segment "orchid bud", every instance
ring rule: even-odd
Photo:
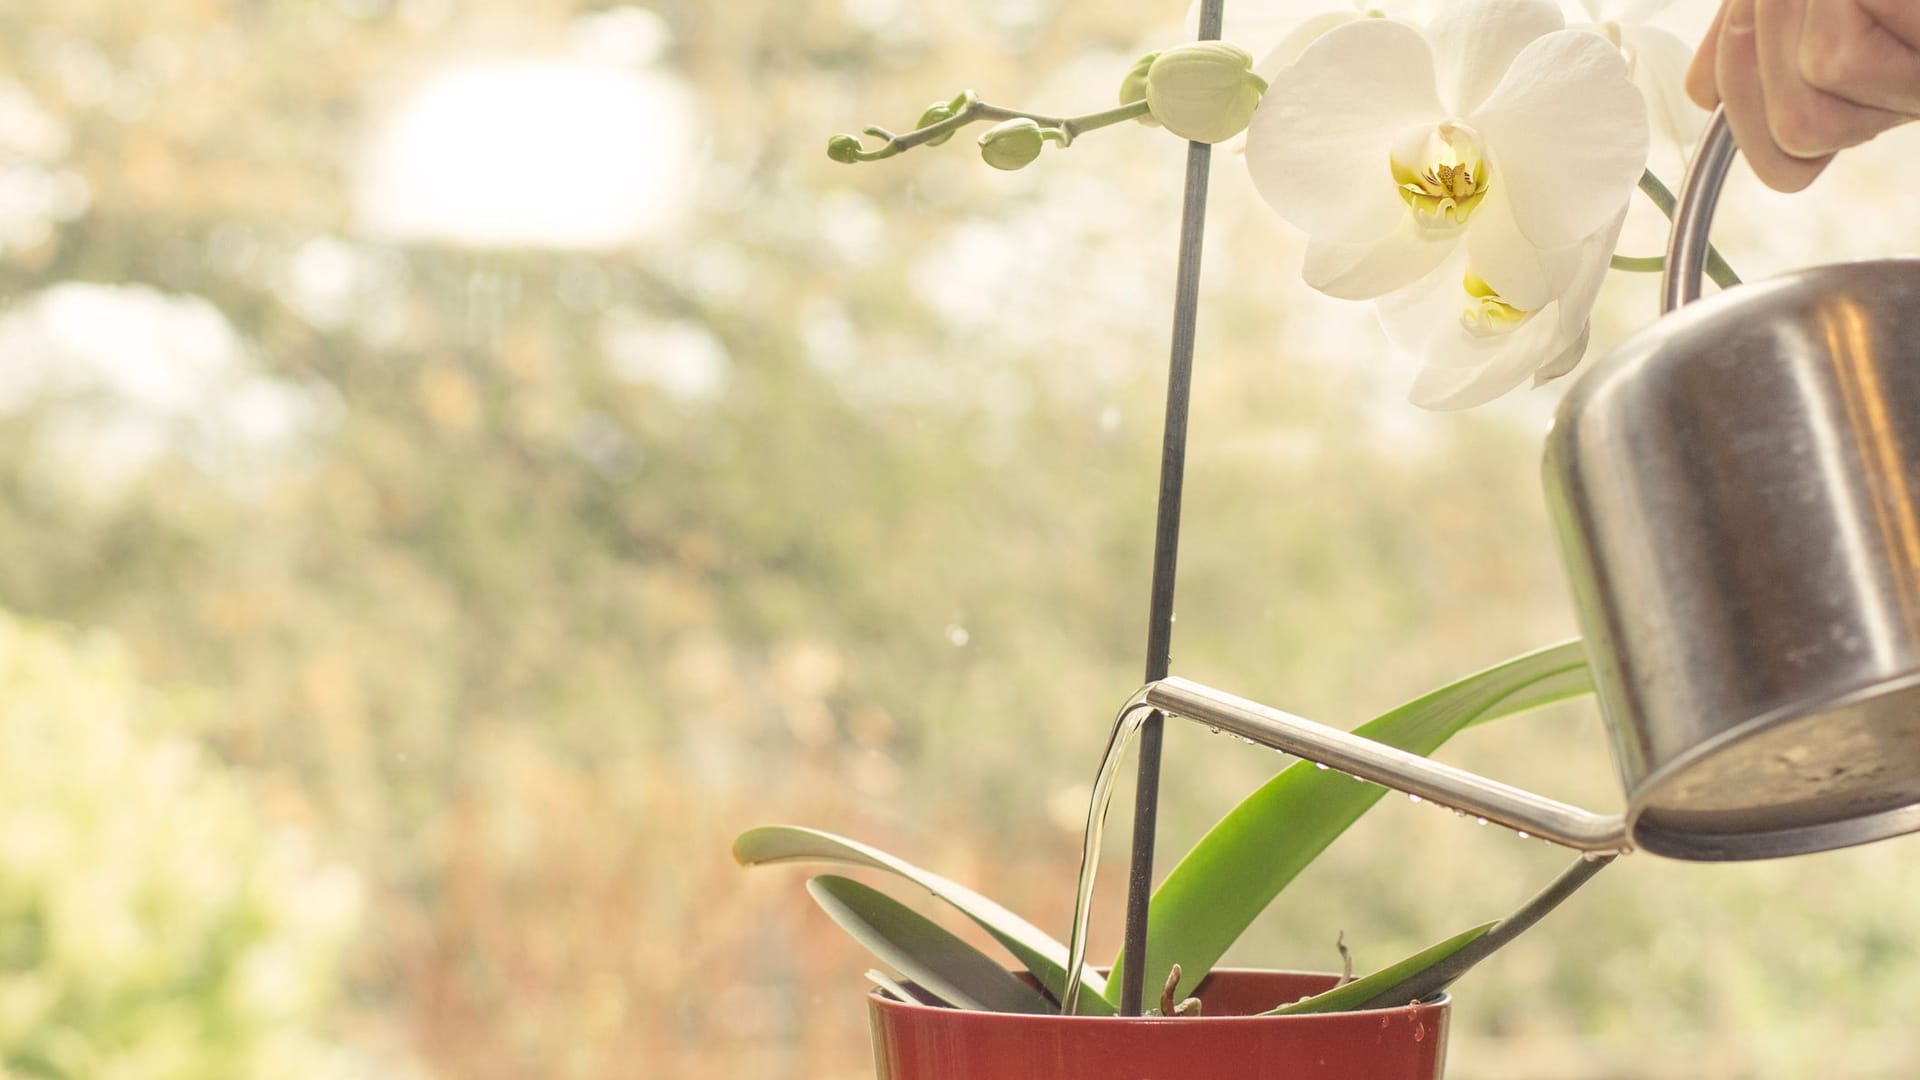
[[[842,163],[856,163],[862,159],[863,145],[858,137],[846,134],[837,134],[828,139],[827,154],[831,160]]]
[[[1203,41],[1178,46],[1160,53],[1148,66],[1145,93],[1153,116],[1173,133],[1196,142],[1219,143],[1246,129],[1268,83],[1252,70],[1254,58],[1245,50],[1225,42]]]
[[[1037,159],[1043,148],[1046,135],[1033,119],[1022,117],[1007,120],[987,130],[978,139],[984,161],[994,168],[1011,171],[1023,168]]]
[[[928,106],[916,123],[916,129],[925,128],[949,119],[954,115],[955,111],[951,101],[939,101]],[[925,145],[938,146],[949,140],[953,133],[948,132],[927,141]]]
[[[1119,84],[1119,104],[1126,106],[1146,100],[1146,71],[1160,55],[1156,52],[1149,52],[1139,60],[1135,60]],[[1149,110],[1135,118],[1148,127],[1160,127],[1160,123]]]
[[[1147,99],[1147,76],[1150,66],[1161,53],[1154,52],[1143,55],[1124,76],[1119,88],[1118,97],[1118,104],[1127,105]],[[1148,126],[1159,126],[1150,112],[1137,117],[1138,122]]]
[[[1122,80],[1118,94],[1118,104],[1124,105],[1145,99],[1147,95],[1147,75],[1151,66],[1161,53],[1151,52],[1142,56],[1129,70]]]

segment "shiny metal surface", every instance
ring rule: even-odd
[[[1660,311],[1664,315],[1700,297],[1704,267],[1708,259],[1710,225],[1724,181],[1738,153],[1732,132],[1721,110],[1716,109],[1707,125],[1683,180],[1674,211],[1662,283]]]
[[[1756,858],[1832,848],[1920,829],[1920,478],[1920,260],[1886,260],[1817,267],[1691,303],[1621,345],[1579,381],[1561,405],[1545,454],[1546,483],[1629,806],[1627,817],[1637,847],[1694,860]],[[1732,149],[1718,116],[1677,215],[1665,299],[1680,304],[1698,295],[1708,212]]]
[[[1168,715],[1186,718],[1469,814],[1581,851],[1618,852],[1629,846],[1622,817],[1595,814],[1416,755],[1180,678],[1169,678],[1149,685],[1144,701]]]

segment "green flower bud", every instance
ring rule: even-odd
[[[1184,44],[1160,53],[1149,66],[1146,78],[1146,95],[1152,115],[1175,135],[1202,143],[1219,143],[1246,129],[1268,83],[1252,70],[1252,55],[1237,46],[1215,40]]]
[[[1126,74],[1121,82],[1116,102],[1122,106],[1147,99],[1147,74],[1152,64],[1161,53],[1151,52],[1141,57]],[[1150,112],[1137,118],[1138,122],[1147,126],[1159,126]]]
[[[950,101],[941,101],[930,104],[916,123],[916,129],[924,128],[951,118],[955,112]],[[926,146],[938,146],[949,140],[953,133],[949,132],[925,142]]]
[[[1040,126],[1032,119],[1023,117],[1007,120],[987,130],[978,140],[984,161],[992,167],[1010,171],[1021,169],[1030,164],[1041,154],[1046,138]]]
[[[861,160],[863,145],[858,137],[847,134],[837,134],[829,138],[826,152],[831,160],[842,163],[855,163]]]

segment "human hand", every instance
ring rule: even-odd
[[[1920,114],[1920,5],[1908,0],[1725,0],[1694,58],[1685,79],[1688,95],[1704,108],[1722,104],[1737,143],[1762,181],[1778,191],[1797,191],[1811,183],[1839,150],[1862,143]]]

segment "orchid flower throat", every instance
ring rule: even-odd
[[[1471,337],[1482,338],[1498,336],[1512,331],[1530,319],[1535,312],[1521,309],[1500,296],[1490,284],[1471,270],[1464,275],[1462,284],[1467,300],[1460,317],[1462,326]]]
[[[1434,126],[1412,129],[1396,140],[1390,155],[1391,174],[1402,199],[1409,205],[1419,225],[1434,228],[1451,228],[1464,224],[1487,192],[1491,172],[1478,131],[1462,123],[1450,120]]]

